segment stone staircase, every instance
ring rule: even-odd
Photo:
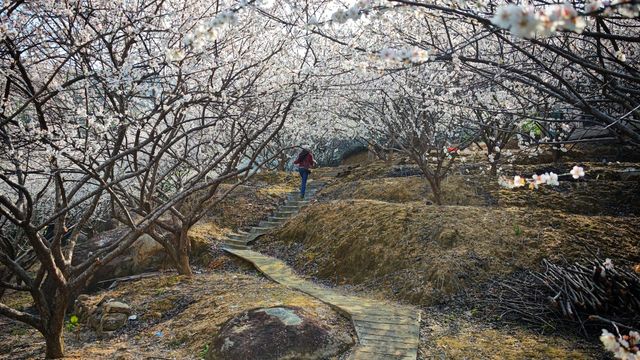
[[[258,238],[273,229],[280,226],[290,218],[296,215],[305,206],[310,202],[308,199],[312,199],[320,188],[321,189],[326,183],[319,181],[312,181],[307,184],[305,199],[300,199],[299,192],[297,191],[289,193],[286,198],[284,204],[279,207],[277,211],[264,220],[260,221],[257,225],[250,227],[245,231],[239,231],[235,233],[228,234],[224,242],[223,248],[227,249],[246,250],[250,248],[250,244]]]
[[[287,265],[281,260],[250,250],[251,244],[260,236],[281,225],[300,211],[324,184],[324,182],[314,181],[308,183],[306,199],[301,201],[297,192],[289,194],[284,204],[273,214],[248,230],[229,235],[223,247],[225,251],[253,264],[255,268],[274,281],[317,298],[350,318],[356,331],[358,342],[350,356],[350,360],[416,360],[419,343],[420,311],[412,307],[395,305],[356,296],[343,295],[330,288],[318,285],[301,278]],[[335,172],[340,172],[339,167]]]

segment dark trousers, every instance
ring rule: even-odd
[[[306,185],[308,177],[308,176],[310,172],[308,169],[303,168],[299,168],[298,171],[301,177],[301,182],[300,193],[301,197],[304,197],[306,189]]]

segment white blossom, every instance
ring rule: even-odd
[[[570,173],[574,179],[578,179],[585,176],[585,173],[583,168],[578,166],[574,166],[570,172]]]

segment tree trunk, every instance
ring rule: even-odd
[[[188,232],[188,227],[183,227],[180,232],[178,240],[177,255],[177,261],[176,266],[177,270],[180,275],[192,276],[193,274],[190,267],[190,253],[191,247],[190,240],[187,234]]]
[[[492,164],[491,162],[490,173],[490,174],[492,177],[496,177],[497,175],[497,163],[495,160]]]
[[[64,354],[64,342],[63,338],[64,322],[68,301],[68,296],[59,290],[51,292],[52,298],[47,299],[49,309],[49,316],[44,325],[44,330],[43,334],[46,342],[46,348],[45,355],[46,359],[56,359],[63,358]],[[44,285],[50,284],[47,280]]]
[[[440,180],[436,178],[436,179],[427,178],[427,179],[429,183],[433,194],[433,198],[434,202],[438,205],[442,205],[442,196],[441,191]]]
[[[498,165],[501,155],[501,152],[494,152],[493,149],[489,149],[488,155],[493,155],[493,162],[490,163],[490,176],[495,177],[493,178],[497,177],[497,173]]]
[[[45,355],[46,359],[58,359],[63,358],[64,354],[63,328],[63,320],[60,323],[59,329],[55,329],[49,330],[47,334],[45,334],[46,346],[46,351]]]

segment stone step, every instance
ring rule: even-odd
[[[356,322],[356,326],[368,329],[375,329],[386,330],[401,331],[405,332],[419,329],[418,323],[400,324],[396,324],[382,323],[366,321],[360,320]]]
[[[364,346],[379,347],[383,347],[387,349],[396,349],[400,350],[413,349],[417,346],[417,343],[406,343],[383,340],[368,338],[362,338],[358,338],[360,344]]]
[[[290,200],[292,201],[287,201],[283,207],[290,206],[295,206],[299,207],[307,205],[310,201],[308,200]]]
[[[419,327],[414,325],[408,325],[392,324],[394,325],[384,324],[369,323],[359,322],[354,322],[357,333],[363,332],[371,334],[376,333],[387,336],[396,336],[400,337],[412,335],[417,337],[419,334]]]
[[[388,338],[392,341],[399,342],[406,342],[412,339],[418,339],[415,333],[407,332],[403,330],[393,331],[377,329],[367,329],[362,327],[358,327],[357,332],[358,336],[367,337],[373,337]],[[354,322],[355,327],[360,323]]]
[[[254,234],[261,233],[263,234],[269,232],[272,228],[273,227],[257,226],[253,226],[252,228],[251,226],[250,234]]]
[[[246,243],[249,244],[253,243],[256,239],[265,234],[267,233],[265,232],[260,232],[258,233],[254,233],[247,236],[247,240]]]
[[[230,239],[239,240],[245,239],[247,234],[241,234],[231,233],[226,235],[226,237]]]
[[[316,198],[312,195],[314,194],[310,194],[306,193],[304,198],[300,198],[299,194],[295,196],[290,198],[285,199],[285,201],[283,205],[297,204],[300,202],[304,205],[306,205],[310,200]]]
[[[298,213],[300,211],[294,210],[296,211],[286,210],[280,210],[276,212],[275,211],[274,216],[280,217],[284,217],[289,218]]]
[[[279,226],[283,223],[279,221],[260,221],[258,225],[258,226],[265,227],[269,227],[274,228]]]
[[[285,222],[290,219],[289,218],[289,217],[270,216],[269,216],[268,219],[268,221],[284,223]]]
[[[286,198],[286,200],[295,200],[300,199],[300,193],[298,192],[294,192],[296,193],[289,193]],[[317,192],[319,190],[311,189],[307,189],[305,192],[305,198],[309,198],[314,196]]]
[[[369,340],[367,341],[389,342],[393,343],[412,344],[417,347],[419,343],[419,339],[413,336],[394,337],[390,336],[380,335],[361,333],[358,337],[360,341]]]
[[[277,209],[280,211],[299,211],[301,208],[301,206],[294,205],[288,204],[286,204],[281,206]]]
[[[415,320],[419,323],[420,317],[419,312],[404,309],[392,308],[386,306],[381,304],[376,304],[372,305],[367,303],[359,303],[355,302],[349,305],[361,306],[359,307],[361,308],[352,310],[354,316],[389,316],[387,317],[396,316],[408,318]]]

